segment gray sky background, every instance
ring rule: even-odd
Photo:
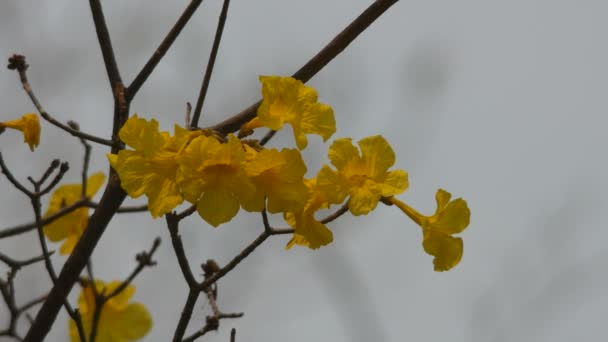
[[[220,308],[226,312],[244,311],[245,318],[222,322],[220,332],[206,337],[205,341],[228,341],[230,327],[237,327],[237,341],[546,341],[597,340],[604,336],[608,303],[606,200],[606,90],[608,50],[603,42],[608,28],[606,2],[590,0],[432,1],[400,1],[311,81],[323,101],[334,107],[338,128],[335,138],[349,136],[356,140],[375,133],[385,135],[397,154],[397,167],[409,171],[410,189],[399,197],[428,214],[435,210],[434,194],[439,186],[468,201],[473,218],[464,235],[465,253],[461,264],[448,273],[434,273],[431,257],[422,250],[420,229],[399,211],[383,206],[365,217],[344,216],[331,226],[336,242],[316,252],[301,248],[284,251],[288,237],[277,237],[268,242],[220,282]],[[0,57],[21,53],[28,57],[30,81],[46,109],[60,121],[77,120],[84,131],[107,137],[111,127],[112,101],[87,1],[1,1],[0,6]],[[370,0],[233,1],[203,115],[203,124],[212,124],[254,102],[260,97],[259,74],[291,75],[369,4]],[[124,278],[135,266],[134,254],[149,247],[155,236],[163,237],[156,268],[146,270],[137,278],[135,299],[146,304],[156,322],[146,341],[166,341],[171,337],[186,296],[186,287],[177,267],[164,221],[144,213],[115,219],[93,255],[97,277],[107,280]],[[222,1],[206,0],[134,101],[131,111],[159,120],[164,130],[184,121],[185,102],[195,102]],[[182,11],[188,1],[102,1],[123,79],[130,82]],[[193,267],[210,257],[223,265],[262,230],[260,215],[241,213],[233,222],[214,230],[194,215],[180,229]],[[64,181],[79,182],[82,150],[78,141],[44,122],[40,147],[32,154],[17,133],[0,136],[0,148],[11,168],[24,180],[26,175],[37,175],[54,157],[69,161],[72,167]],[[0,71],[1,121],[33,110],[13,71]],[[27,200],[0,177],[0,229],[33,219]],[[24,301],[48,290],[50,282],[41,264],[18,272],[18,300]],[[24,258],[39,250],[34,233],[0,243],[3,253]],[[327,147],[315,136],[304,153],[312,176],[325,161]],[[67,316],[62,313],[47,340],[66,340]],[[90,171],[107,171],[106,150],[96,146]],[[201,327],[209,306],[200,299],[189,332]],[[280,133],[272,146],[294,145],[290,132]],[[56,255],[54,261],[58,268],[66,258]]]

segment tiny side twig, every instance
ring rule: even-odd
[[[8,68],[12,70],[17,70],[21,80],[22,86],[43,119],[61,129],[74,136],[107,146],[113,146],[113,141],[105,139],[76,130],[60,122],[52,117],[43,107],[37,98],[28,80],[27,74],[27,70],[29,66],[26,62],[25,57],[26,56],[15,54],[9,58],[9,63]]]

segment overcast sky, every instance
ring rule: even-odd
[[[228,341],[230,328],[237,327],[237,341],[463,341],[547,341],[597,340],[604,336],[608,303],[608,256],[606,154],[606,93],[608,49],[605,43],[607,2],[590,0],[434,1],[412,0],[397,3],[309,83],[335,111],[338,130],[334,138],[381,134],[392,144],[397,156],[396,167],[409,171],[410,190],[398,197],[429,214],[435,210],[434,192],[440,187],[468,201],[472,214],[470,227],[462,234],[465,250],[462,262],[449,273],[433,273],[432,258],[422,250],[420,229],[399,211],[383,206],[363,217],[344,216],[331,225],[335,243],[316,251],[296,247],[285,252],[286,236],[273,237],[219,283],[219,303],[221,310],[246,312],[242,319],[221,322],[221,329],[202,341]],[[113,104],[87,1],[6,0],[0,3],[0,57],[7,59],[13,52],[27,55],[30,80],[45,108],[60,121],[77,120],[82,130],[108,138],[111,126]],[[290,75],[370,4],[370,0],[296,1],[285,0],[233,1],[201,122],[211,125],[253,103],[261,96],[258,75]],[[146,269],[137,279],[135,300],[146,303],[156,324],[145,341],[169,341],[186,297],[186,286],[178,269],[164,221],[143,213],[118,217],[107,230],[93,256],[97,277],[107,280],[122,279],[135,267],[134,254],[149,247],[156,236],[163,238],[155,269]],[[130,109],[147,118],[157,118],[165,131],[184,121],[185,102],[195,102],[222,1],[206,0],[134,101]],[[189,1],[131,1],[102,1],[123,79],[130,83]],[[243,213],[232,222],[215,230],[193,215],[180,230],[194,268],[209,257],[224,265],[262,230],[260,215]],[[78,141],[44,122],[40,147],[32,154],[17,134],[2,134],[0,146],[7,163],[23,181],[27,175],[37,175],[54,157],[71,162],[65,181],[79,182],[82,150]],[[0,71],[1,122],[34,110],[13,71]],[[0,229],[33,220],[27,199],[0,177]],[[19,272],[17,297],[22,302],[47,291],[51,284],[41,264]],[[0,243],[2,253],[21,259],[39,253],[34,233]],[[304,154],[312,177],[325,161],[327,146],[313,136]],[[200,299],[188,332],[201,328],[210,306]],[[96,145],[90,171],[107,171],[106,149]],[[62,312],[47,340],[66,340],[67,316]],[[289,130],[278,135],[272,146],[294,146]],[[66,258],[56,255],[54,261],[58,268]],[[70,296],[74,303],[78,288]]]

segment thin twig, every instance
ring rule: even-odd
[[[269,130],[265,136],[261,139],[260,138],[259,144],[262,146],[264,146],[273,138],[277,131],[273,130]]]
[[[170,213],[166,215],[166,219],[169,232],[171,237],[172,245],[176,255],[178,262],[180,268],[186,282],[190,288],[195,288],[198,284],[193,274],[185,253],[182,241],[178,231],[180,218],[176,214]]]
[[[217,26],[213,44],[210,54],[203,80],[194,112],[190,127],[194,128],[198,127],[198,123],[200,118],[201,112],[208,89],[216,58],[223,32],[224,26],[226,21],[228,8],[229,6],[230,0],[224,0]]]
[[[156,265],[156,262],[151,259],[161,243],[161,238],[157,237],[154,241],[152,246],[149,251],[143,251],[135,256],[138,264],[128,277],[116,288],[111,292],[103,297],[108,300],[114,297],[119,294],[130,285],[137,275],[146,267],[150,267]]]
[[[131,101],[169,49],[189,20],[202,2],[202,0],[191,0],[191,1],[173,27],[138,74],[133,81],[128,87],[126,91],[126,97],[127,101]]]
[[[349,203],[347,202],[342,206],[335,212],[329,215],[320,221],[322,224],[326,224],[331,222],[338,218],[348,211],[349,209]]]
[[[293,77],[303,82],[307,82],[340,53],[361,33],[366,29],[389,8],[399,0],[376,0],[318,53],[294,74]],[[237,131],[243,124],[253,119],[256,115],[257,109],[262,101],[258,101],[239,113],[209,128],[216,130],[222,134],[226,134]]]
[[[1,170],[5,175],[9,181],[14,186],[20,191],[29,197],[33,196],[33,193],[20,183],[14,176],[8,168],[5,163],[1,151],[0,154],[0,168]]]
[[[59,218],[81,207],[98,208],[99,203],[90,201],[85,198],[77,201],[70,205],[65,207],[49,216],[45,216],[42,220],[42,224],[45,225],[49,224]],[[17,226],[6,228],[0,231],[0,239],[28,232],[36,228],[36,222],[29,222],[31,223],[22,224]],[[142,205],[140,206],[127,206],[121,207],[117,210],[117,214],[127,213],[144,212],[148,210],[147,205]]]
[[[46,111],[38,100],[28,80],[27,74],[26,72],[28,67],[29,67],[25,60],[25,56],[15,54],[9,58],[9,69],[18,71],[23,88],[38,111],[43,119],[74,136],[108,146],[113,146],[112,141],[105,139],[73,129],[67,125],[60,122],[55,119]]]
[[[16,271],[23,267],[42,261],[46,258],[44,255],[37,256],[32,258],[21,261],[16,260],[0,252],[0,261],[2,261],[14,271]],[[54,255],[54,251],[49,251],[48,256],[50,257],[53,253]]]
[[[235,342],[236,334],[236,330],[237,329],[233,328],[231,330],[230,338],[230,342]]]
[[[82,199],[70,205],[65,207],[51,215],[45,217],[41,220],[41,224],[46,225],[65,215],[66,215],[75,210],[82,207],[87,206],[88,201],[86,199]],[[0,239],[28,232],[36,228],[36,221],[31,223],[23,224],[16,226],[4,229],[0,231]]]
[[[90,0],[90,6],[99,44],[100,46],[106,70],[111,88],[115,89],[116,85],[122,83],[120,73],[118,68],[109,33],[101,4],[99,0]]]

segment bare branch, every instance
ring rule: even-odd
[[[294,72],[293,77],[300,80],[305,83],[309,80],[348,46],[362,32],[367,28],[390,7],[395,4],[398,0],[377,0],[372,4],[341,32],[317,54],[295,73]],[[257,109],[262,101],[258,101],[239,113],[209,128],[216,130],[224,135],[238,130],[242,125],[255,117]]]
[[[25,56],[15,54],[9,58],[9,69],[18,71],[23,88],[40,114],[43,119],[72,135],[77,137],[108,146],[113,146],[113,142],[109,140],[75,130],[67,125],[60,122],[55,119],[46,111],[38,100],[28,80],[26,71],[29,66],[25,60]]]
[[[126,97],[128,101],[132,100],[142,86],[169,49],[189,20],[202,2],[202,0],[192,0],[186,8],[178,20],[145,65],[126,90]]]
[[[190,127],[198,127],[198,124],[204,102],[207,92],[215,62],[225,23],[230,0],[224,0],[222,9],[220,14],[213,44],[203,80],[194,112],[194,115],[191,122]]]
[[[118,84],[122,84],[120,73],[118,68],[106,22],[101,4],[99,0],[90,0],[90,6],[93,18],[94,24],[102,54],[111,89],[115,89]]]

